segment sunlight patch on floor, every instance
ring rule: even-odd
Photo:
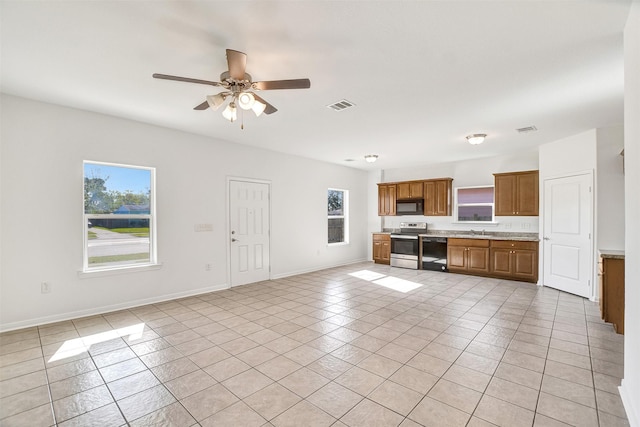
[[[129,336],[129,340],[139,339],[144,331],[145,323],[138,324],[100,333],[65,341],[61,346],[48,361],[48,363],[67,358],[80,354],[89,350],[91,346],[97,344],[121,337],[125,336]]]
[[[349,273],[349,275],[359,278],[390,289],[404,293],[420,288],[422,284],[403,279],[374,272],[367,270],[361,270],[353,273]]]

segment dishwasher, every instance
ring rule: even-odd
[[[448,272],[447,263],[447,238],[437,237],[422,237],[422,270],[430,270]]]

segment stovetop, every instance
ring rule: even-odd
[[[422,234],[426,233],[427,229],[427,222],[401,222],[399,231],[392,232],[392,235],[415,235]]]

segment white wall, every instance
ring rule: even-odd
[[[366,259],[369,239],[366,223],[359,219],[367,217],[367,173],[354,169],[281,154],[112,117],[3,95],[1,99],[1,224],[0,329],[10,329],[227,287],[226,180],[228,176],[270,180],[272,184],[272,233],[271,256],[272,278]],[[158,252],[162,268],[158,270],[79,279],[78,273],[82,265],[82,213],[83,159],[155,167],[157,172]],[[326,247],[326,190],[330,187],[350,190],[351,244],[342,246]],[[213,223],[213,232],[194,232],[194,224]],[[52,283],[52,293],[41,294],[39,284],[44,281]],[[213,271],[204,271],[206,262],[214,265]]]
[[[624,107],[625,161],[625,267],[625,358],[624,377],[620,390],[623,401],[631,426],[640,427],[640,257],[640,188],[640,20],[640,3],[636,0],[632,4],[624,35],[625,67],[625,103]]]
[[[540,180],[552,177],[562,176],[577,172],[594,171],[597,165],[597,143],[596,130],[594,129],[588,131],[539,146]]]
[[[625,242],[624,187],[623,158],[620,154],[624,147],[624,126],[619,126],[596,129],[597,143],[597,200],[597,240],[599,249],[608,249],[623,250]]]
[[[538,169],[538,151],[534,150],[512,155],[508,155],[456,162],[427,165],[417,168],[389,169],[384,170],[384,182],[439,178],[453,178],[453,188],[461,187],[472,186],[494,185],[494,173],[534,170]],[[538,217],[496,217],[497,224],[492,226],[485,225],[455,224],[453,216],[444,217],[436,216],[388,216],[383,219],[383,228],[398,228],[401,221],[426,221],[430,230],[462,230],[491,228],[487,231],[528,232],[538,232]]]

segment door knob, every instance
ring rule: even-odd
[[[233,238],[232,237],[231,241],[234,242],[239,241],[237,239]]]
[[[544,238],[543,236],[543,240],[550,240],[550,238],[545,236]]]

